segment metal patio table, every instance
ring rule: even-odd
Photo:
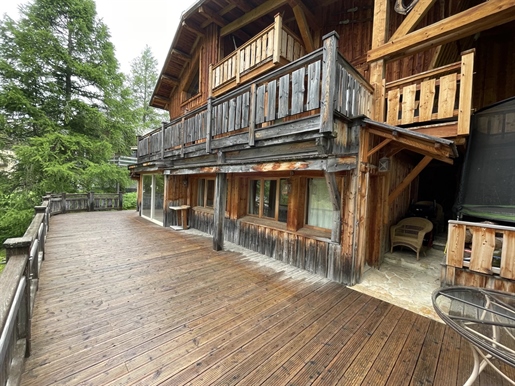
[[[511,384],[515,385],[515,381],[511,379],[496,366],[497,360],[515,367],[515,294],[474,287],[449,287],[439,289],[433,292],[432,299],[434,309],[443,321],[469,342],[472,349],[474,360],[474,367],[470,376],[464,385],[471,385],[485,367],[489,365]]]

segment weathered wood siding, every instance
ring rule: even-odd
[[[226,218],[224,222],[224,236],[227,241],[240,245],[245,248],[255,251],[275,259],[316,274],[339,282],[343,281],[341,257],[341,246],[325,240],[314,238],[297,233],[248,222]],[[212,235],[214,231],[214,213],[193,209],[191,227]]]

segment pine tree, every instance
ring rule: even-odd
[[[5,16],[0,25],[0,111],[5,117],[1,124],[9,139],[6,146],[15,148],[18,162],[17,172],[13,176],[15,187],[39,193],[46,191],[69,192],[99,188],[104,185],[106,176],[113,179],[112,183],[126,181],[126,171],[118,170],[107,162],[112,155],[128,153],[130,144],[135,142],[134,116],[130,110],[130,95],[123,85],[123,76],[119,71],[107,26],[97,18],[94,0],[36,0],[32,3],[21,7],[21,18],[17,21]]]
[[[150,47],[147,44],[140,55],[131,62],[131,72],[128,77],[129,83],[129,87],[133,93],[134,105],[134,109],[139,123],[138,132],[141,134],[160,126],[161,122],[169,120],[168,114],[150,106],[150,100],[158,78],[157,60],[154,57]]]

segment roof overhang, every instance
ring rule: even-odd
[[[455,143],[450,140],[416,132],[412,130],[382,123],[365,117],[361,121],[365,129],[370,133],[380,137],[384,138],[384,141],[373,149],[369,151],[369,155],[378,150],[387,146],[391,147],[396,152],[403,149],[412,151],[416,153],[436,159],[446,163],[453,164],[453,158],[458,157],[458,152]]]

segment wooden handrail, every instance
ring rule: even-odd
[[[451,220],[449,223],[449,230],[447,244],[446,264],[450,267],[459,268],[468,268],[469,271],[484,275],[499,275],[500,278],[515,280],[515,227],[503,226],[485,223],[468,222]],[[500,255],[496,255],[500,260],[500,267],[493,266],[494,252],[500,249]],[[470,248],[465,247],[468,244]]]

